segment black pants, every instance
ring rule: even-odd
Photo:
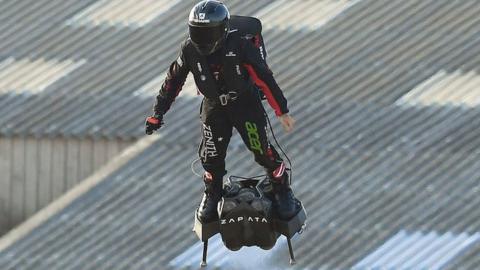
[[[202,123],[202,131],[203,137],[199,147],[199,155],[204,169],[211,174],[214,179],[220,179],[226,174],[225,165],[225,161],[227,149],[232,133],[233,127],[235,127],[247,147],[254,155],[256,162],[265,168],[267,173],[271,173],[280,166],[283,161],[276,150],[269,143],[266,130],[267,124],[263,108],[260,99],[249,93],[245,93],[236,100],[230,102],[224,107],[215,100],[203,99],[200,111]]]

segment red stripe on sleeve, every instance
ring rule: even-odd
[[[247,70],[250,76],[253,80],[256,85],[260,88],[265,95],[269,104],[274,110],[276,115],[278,116],[282,115],[282,113],[279,105],[276,99],[275,99],[271,90],[265,82],[259,78],[259,77],[252,66],[247,64],[244,64],[244,66]]]
[[[165,87],[167,92],[173,92],[175,93],[175,97],[177,97],[181,91],[183,86],[184,85],[178,86],[175,90],[172,86],[172,85],[171,81],[167,80],[166,83]]]

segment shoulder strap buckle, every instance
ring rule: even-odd
[[[229,100],[233,101],[237,100],[238,96],[238,93],[234,91],[230,91],[229,93],[220,95],[219,98],[220,102],[222,106],[226,106],[227,105]]]
[[[220,102],[222,106],[226,106],[228,103],[229,95],[227,94],[223,94],[219,96]]]

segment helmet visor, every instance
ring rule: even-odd
[[[224,38],[226,33],[225,25],[220,25],[213,27],[208,27],[194,26],[190,25],[189,30],[190,38],[194,44],[201,47],[205,47],[214,46],[216,43]]]

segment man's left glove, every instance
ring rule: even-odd
[[[163,124],[163,116],[161,115],[154,115],[146,118],[146,134],[149,135],[153,134],[153,132],[159,129]]]

